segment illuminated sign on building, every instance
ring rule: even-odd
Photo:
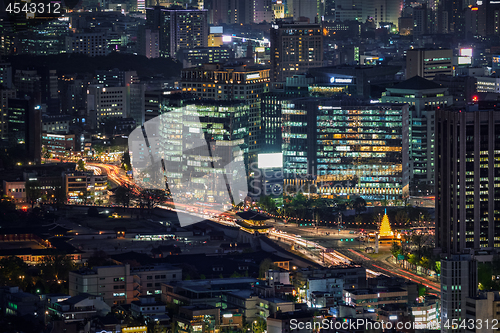
[[[268,153],[266,154],[258,154],[258,168],[262,169],[267,168],[282,168],[283,166],[283,154],[281,153]]]
[[[260,77],[260,73],[252,73],[254,74],[249,74],[246,76],[246,80],[259,79]]]
[[[458,57],[458,65],[468,64],[469,66],[472,62],[472,58],[470,57],[469,57],[462,56]]]
[[[494,71],[498,71],[496,70],[500,69],[500,55],[493,55],[492,58],[492,70]]]
[[[331,77],[330,79],[330,83],[348,83],[348,84],[352,83],[352,78],[345,78],[335,77]]]
[[[472,57],[473,50],[471,49],[473,48],[461,48],[460,51],[460,56],[467,57]]]

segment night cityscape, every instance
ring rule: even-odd
[[[448,332],[467,333],[500,331],[500,0],[459,0],[187,0],[0,0],[0,333],[247,333]]]

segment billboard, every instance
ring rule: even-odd
[[[492,58],[492,70],[494,71],[498,71],[496,70],[500,69],[500,55],[493,55]]]
[[[465,57],[472,57],[473,55],[473,49],[471,48],[461,48],[460,51],[460,56]]]
[[[223,32],[223,27],[221,26],[211,26],[210,29],[210,34],[222,34]]]
[[[259,169],[272,168],[282,168],[283,166],[283,154],[281,153],[268,153],[266,154],[258,154],[258,167]]]
[[[458,59],[458,65],[470,65],[472,63],[472,59],[471,57],[459,56]]]

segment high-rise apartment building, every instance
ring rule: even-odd
[[[258,24],[265,22],[270,23],[272,22],[274,17],[274,13],[272,9],[272,1],[270,0],[257,0],[253,1],[253,23]]]
[[[406,51],[406,79],[410,79],[414,76],[420,76],[426,79],[432,80],[435,76],[440,74],[449,75],[453,75],[453,51],[450,49],[411,49]]]
[[[138,54],[146,56],[148,59],[160,57],[160,33],[158,29],[142,26],[139,29],[137,37],[138,49]]]
[[[148,27],[159,30],[159,52],[161,57],[169,57],[176,58],[178,51],[182,48],[206,47],[208,42],[207,10],[202,10],[193,8],[185,9],[179,6],[175,6],[168,8],[158,7],[146,8],[146,23]]]
[[[249,158],[250,162],[254,162],[260,146],[261,114],[261,102],[262,94],[268,91],[269,85],[269,69],[265,69],[260,67],[251,67],[244,65],[234,65],[206,64],[202,67],[183,69],[181,73],[181,88],[183,92],[187,92],[204,99],[245,101],[249,107],[249,127],[248,140]]]
[[[302,18],[307,18],[310,23],[316,23],[317,18],[318,14],[318,4],[316,0],[287,0],[286,2],[289,15],[296,21]]]
[[[319,24],[311,24],[298,22],[294,22],[289,20],[281,20],[272,25],[271,32],[271,53],[270,57],[271,65],[271,82],[284,82],[286,77],[290,77],[297,74],[302,74],[311,68],[323,66],[323,37],[322,30]]]
[[[205,2],[205,8],[209,8],[210,12],[210,23],[215,25],[222,24],[252,24],[254,18],[253,14],[254,12],[253,1],[241,0],[212,0]]]

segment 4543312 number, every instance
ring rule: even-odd
[[[13,2],[15,3],[9,3],[6,8],[5,11],[12,14],[26,13],[35,14],[61,14],[61,3],[38,3],[34,2],[28,3],[27,2],[19,3]]]

